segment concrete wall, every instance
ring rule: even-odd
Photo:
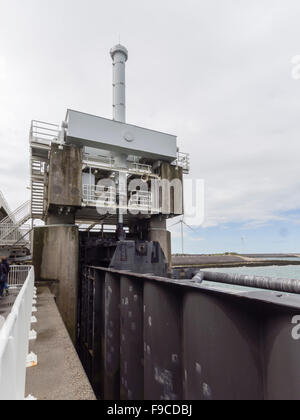
[[[160,205],[162,209],[163,214],[169,214],[179,216],[184,213],[183,184],[183,168],[174,166],[167,163],[163,163],[160,170],[161,174],[161,184]]]
[[[82,189],[82,149],[71,145],[59,150],[58,144],[53,144],[51,147],[49,175],[48,196],[48,207],[58,206],[79,207],[81,206]]]
[[[166,219],[161,216],[152,217],[149,223],[149,240],[159,242],[160,245],[164,253],[167,260],[169,269],[168,270],[170,274],[172,270],[172,265],[171,242],[171,235],[169,231],[167,231]]]
[[[50,281],[57,285],[53,290],[56,296],[56,301],[62,317],[73,342],[75,342],[76,335],[77,313],[78,274],[79,240],[78,227],[67,225],[62,225],[58,226],[54,226],[36,227],[34,231],[33,244],[33,263],[35,267],[37,281]]]

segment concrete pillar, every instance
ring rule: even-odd
[[[59,214],[52,213],[48,213],[47,218],[47,225],[75,225],[75,215],[74,213],[64,214],[59,215]]]
[[[164,253],[168,263],[168,270],[170,274],[172,270],[172,266],[171,243],[171,235],[169,231],[167,231],[167,227],[166,220],[163,216],[156,216],[151,219],[149,223],[149,240],[159,242],[160,245]]]
[[[33,263],[35,267],[37,281],[47,281],[52,283],[52,289],[56,296],[56,301],[61,315],[74,344],[76,340],[77,313],[78,274],[79,240],[78,226],[64,225],[54,225],[52,226],[37,227],[34,229],[33,244]]]

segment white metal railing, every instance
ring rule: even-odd
[[[11,211],[5,198],[2,192],[0,190],[0,207],[3,207],[8,216],[11,214]]]
[[[138,163],[130,163],[129,166],[129,171],[132,172],[140,174],[146,174],[150,175],[152,172],[152,166]]]
[[[152,196],[151,192],[143,191],[136,191],[132,192],[129,200],[128,207],[130,209],[139,209],[147,211],[151,211],[152,205]]]
[[[116,206],[116,188],[111,186],[112,187],[108,187],[93,185],[83,185],[83,201],[88,204],[96,205],[101,206],[101,205],[106,206]]]
[[[29,233],[31,229],[30,225],[23,225],[21,228],[19,224],[0,224],[0,245],[4,246],[5,245],[13,245],[17,243],[19,244],[17,245],[22,245],[27,244],[30,240]]]
[[[184,153],[179,151],[178,150],[177,159],[175,162],[176,166],[182,167],[184,173],[189,174],[190,170],[190,156],[188,153]]]
[[[130,193],[130,196],[127,204],[119,206],[117,204],[117,192],[115,187],[109,187],[89,185],[83,185],[83,202],[87,205],[92,206],[116,208],[118,207],[132,211],[138,211],[157,212],[158,210],[154,205],[152,201],[152,193],[147,191],[134,191]],[[125,204],[127,200],[125,197]]]
[[[22,288],[14,304],[10,313],[0,331],[0,400],[24,400],[25,396],[26,370],[26,359],[28,354],[29,344],[29,336],[32,312],[32,307],[34,292],[34,269],[32,267]]]
[[[115,164],[114,158],[107,156],[96,155],[98,156],[89,155],[88,153],[85,153],[83,159],[83,164],[89,167],[97,168],[112,169],[114,168]]]
[[[61,127],[57,124],[53,124],[35,120],[31,122],[30,138],[30,142],[33,142],[48,146],[50,146],[52,142],[59,142],[61,137]]]
[[[10,267],[10,271],[8,277],[8,284],[9,288],[14,288],[23,286],[26,280],[28,275],[31,268],[30,266],[21,266],[11,265]]]
[[[30,212],[30,205],[31,203],[29,199],[28,201],[27,201],[21,205],[8,216],[4,219],[1,220],[0,224],[2,225],[17,224],[21,223],[29,216]]]
[[[85,153],[83,159],[83,164],[88,167],[95,168],[108,169],[121,170],[123,169],[116,166],[114,158],[107,156],[101,156],[99,155],[95,156]],[[130,173],[141,174],[141,175],[145,174],[152,175],[152,165],[141,164],[137,162],[130,162],[129,160],[129,165],[128,170]]]

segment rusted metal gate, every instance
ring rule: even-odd
[[[300,296],[277,292],[242,288],[226,290],[220,286],[208,287],[188,281],[178,281],[101,268],[85,267],[82,274],[78,344],[80,357],[98,397],[103,399],[144,400],[194,400],[300,399]]]

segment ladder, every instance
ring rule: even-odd
[[[45,174],[47,162],[40,160],[36,158],[32,158],[31,161],[31,214],[33,219],[42,219],[44,214],[45,185]]]

